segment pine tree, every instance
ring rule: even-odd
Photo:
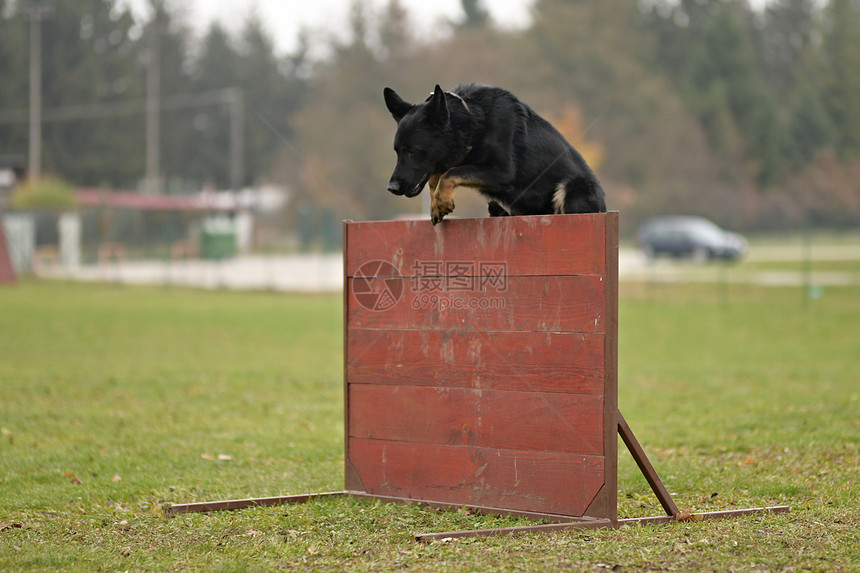
[[[186,147],[185,175],[205,186],[213,186],[219,189],[228,189],[231,183],[229,155],[231,146],[230,116],[231,110],[226,100],[216,104],[204,106],[191,110],[193,130],[188,133],[192,139]],[[241,68],[240,57],[225,29],[218,22],[212,22],[203,40],[199,54],[195,61],[192,76],[192,91],[200,97],[210,94],[216,99],[215,94],[221,92],[226,96],[227,90],[240,85],[239,72]]]
[[[855,158],[860,156],[860,80],[860,9],[853,0],[831,0],[826,12],[827,17],[823,47],[824,82],[825,100],[830,115],[838,131],[837,135],[840,154],[844,158]]]
[[[789,101],[801,82],[805,58],[812,48],[816,27],[817,10],[815,0],[776,0],[767,5],[762,15],[758,42],[764,78],[773,96],[784,102]]]
[[[275,54],[273,40],[266,30],[258,14],[252,13],[246,21],[240,36],[239,84],[243,90],[247,115],[245,131],[245,160],[246,170],[245,183],[250,184],[262,180],[270,169],[278,150],[293,137],[293,129],[289,120],[291,115],[300,106],[302,94],[301,81],[293,74],[294,70],[282,71],[283,62]]]
[[[759,183],[764,186],[772,185],[778,179],[782,166],[780,162],[780,150],[782,146],[782,135],[775,104],[766,91],[758,73],[754,48],[740,6],[727,2],[720,5],[703,27],[690,58],[687,85],[689,99],[705,126],[712,144],[718,150],[724,150],[734,141],[735,133],[742,143],[744,155],[753,161]]]
[[[42,30],[42,172],[56,174],[77,185],[128,185],[141,168],[138,159],[141,155],[133,135],[143,129],[139,119],[123,102],[140,97],[140,84],[137,72],[139,55],[132,33],[134,22],[129,11],[121,8],[115,0],[82,0],[78,2],[57,2],[52,15],[41,22]],[[29,26],[20,13],[10,15],[7,6],[0,11],[0,72],[3,78],[0,88],[0,107],[16,117],[26,113],[29,105]],[[28,138],[27,121],[9,122],[0,117],[0,153],[26,154]]]
[[[0,79],[0,140],[0,154],[25,156],[28,148],[28,130],[26,120],[26,112],[28,104],[28,44],[27,23],[22,17],[11,12],[12,0],[0,0]]]
[[[464,28],[479,28],[486,27],[490,21],[490,14],[484,6],[482,0],[461,0],[461,4],[465,17],[461,25]]]

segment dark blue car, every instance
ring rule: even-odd
[[[637,235],[637,242],[649,259],[662,255],[667,255],[679,258],[688,257],[698,262],[704,262],[716,259],[735,260],[741,257],[747,250],[747,241],[741,235],[723,230],[711,221],[701,217],[668,216],[651,219],[641,226]]]

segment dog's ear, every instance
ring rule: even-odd
[[[449,120],[449,114],[445,95],[440,86],[437,84],[431,97],[429,102],[430,116],[431,119],[441,124],[446,124]]]
[[[403,100],[393,89],[386,87],[384,90],[384,97],[387,108],[398,123],[413,107],[413,105]]]

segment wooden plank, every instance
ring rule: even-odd
[[[506,390],[529,390],[539,392],[563,392],[573,394],[599,394],[603,393],[604,353],[604,335],[575,333],[485,332],[470,332],[427,330],[383,330],[350,328],[347,334],[346,377],[350,384],[388,384]]]
[[[604,363],[603,391],[605,395],[603,424],[606,467],[605,472],[605,485],[587,511],[587,515],[607,518],[613,521],[617,520],[617,429],[618,407],[617,403],[618,385],[618,269],[619,221],[617,212],[610,212],[605,215],[605,255],[606,259],[605,292],[605,327],[603,359]]]
[[[367,492],[371,494],[504,508],[526,511],[581,516],[603,484],[604,461],[602,457],[591,457],[553,452],[503,450],[463,446],[433,445],[350,438],[351,461],[359,473]]]
[[[350,337],[348,327],[348,311],[350,303],[350,298],[346,268],[346,261],[344,256],[343,318],[344,330],[343,348],[344,370],[344,387],[343,391],[344,399],[344,428],[349,428],[350,423],[349,380],[347,365],[349,358]],[[344,439],[344,485],[346,490],[363,490],[364,487],[357,472],[350,462],[349,440]],[[343,245],[344,253],[348,253],[349,235],[352,224],[348,221],[343,221]]]
[[[467,291],[430,293],[404,288],[398,301],[381,309],[376,309],[355,297],[355,280],[347,281],[350,294],[347,322],[348,327],[358,328],[433,330],[486,331],[574,332],[601,333],[605,327],[605,285],[603,276],[571,276],[567,277],[508,277],[507,290],[502,292]]]
[[[536,216],[449,220],[435,227],[426,220],[390,221],[351,223],[346,255],[347,275],[351,277],[368,261],[379,260],[392,263],[402,276],[414,276],[416,265],[434,261],[506,261],[508,275],[553,275],[604,274],[604,214],[585,214],[578,215]]]
[[[349,437],[421,443],[477,446],[498,449],[552,451],[600,457],[603,452],[603,397],[550,393],[424,388],[401,386],[351,385],[350,402],[353,412],[350,420]]]

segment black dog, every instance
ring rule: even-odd
[[[392,194],[414,197],[429,183],[431,195],[431,219],[434,225],[454,210],[454,188],[460,186],[473,187],[488,198],[490,216],[606,212],[604,192],[596,177],[579,152],[548,122],[508,91],[498,88],[472,84],[461,84],[450,92],[443,92],[437,84],[433,93],[424,103],[414,105],[405,101],[392,89],[384,88],[385,102],[397,123],[394,145],[398,161],[387,187]]]

